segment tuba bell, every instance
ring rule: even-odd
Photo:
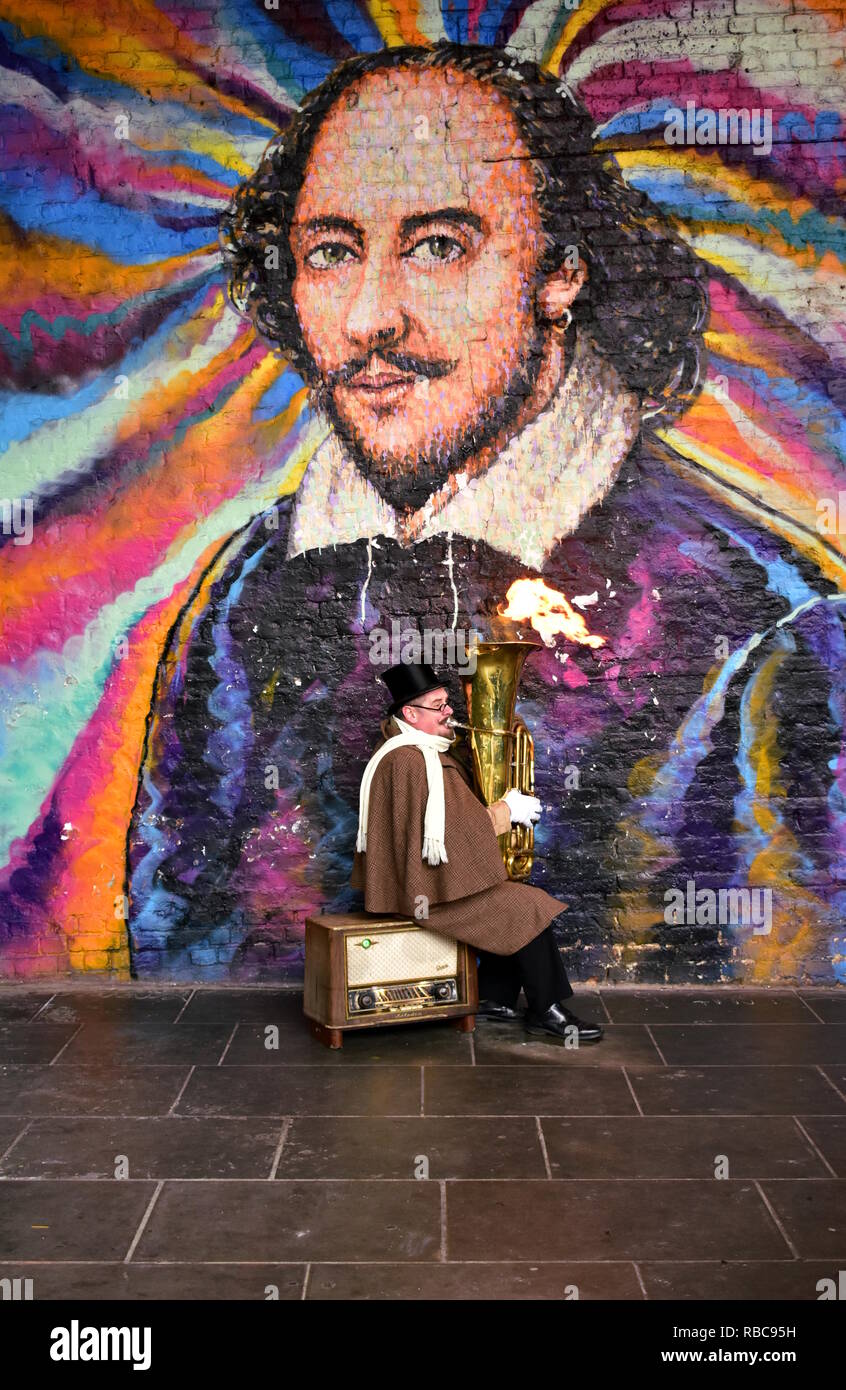
[[[512,787],[527,795],[534,795],[534,745],[532,737],[523,720],[515,714],[517,688],[524,661],[531,651],[542,647],[542,642],[530,639],[525,640],[487,641],[478,639],[473,647],[477,665],[473,676],[462,680],[468,713],[467,725],[452,719],[454,726],[468,730],[473,767],[477,788],[486,805],[501,799]],[[533,863],[534,829],[516,825],[498,838],[508,877],[518,881],[529,877]]]

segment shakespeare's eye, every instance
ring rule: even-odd
[[[328,269],[345,263],[350,259],[354,259],[354,254],[351,248],[342,243],[324,243],[314,249],[306,255],[305,260],[312,268],[321,269]]]
[[[447,263],[458,259],[465,254],[464,248],[458,240],[445,234],[432,234],[414,245],[406,254],[408,258],[413,259],[419,263],[431,265]]]

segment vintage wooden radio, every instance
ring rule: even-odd
[[[424,1020],[451,1019],[464,1031],[472,1031],[478,1001],[475,953],[472,948],[408,918],[351,913],[313,916],[306,921],[304,1011],[314,1035],[330,1047],[341,1048],[346,1030]]]

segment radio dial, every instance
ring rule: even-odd
[[[360,1008],[370,1008],[374,1006],[375,1002],[375,996],[370,992],[365,992],[360,994],[358,1000]]]

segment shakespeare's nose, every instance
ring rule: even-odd
[[[404,318],[400,307],[391,289],[391,280],[386,266],[383,270],[381,261],[373,256],[363,262],[359,280],[348,308],[346,320],[346,330],[349,338],[362,346],[370,347],[399,338],[403,334]]]

